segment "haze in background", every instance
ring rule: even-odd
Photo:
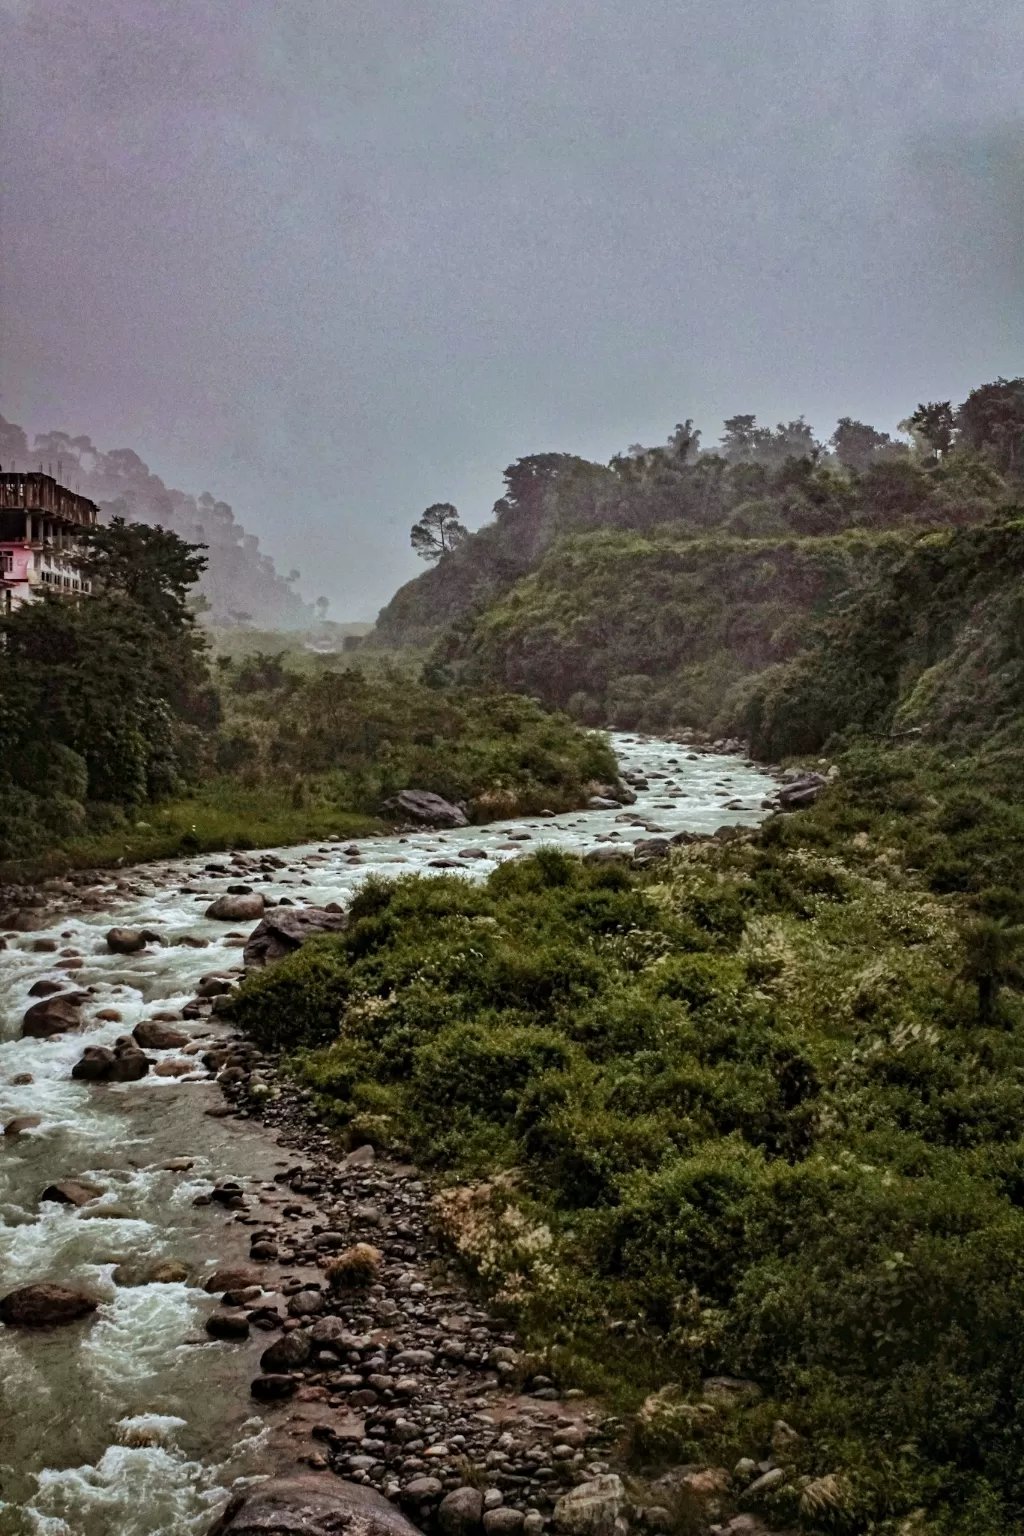
[[[1024,53],[1019,0],[681,0],[227,0],[0,0],[2,219],[0,248],[0,411],[35,433],[57,428],[137,450],[165,481],[225,498],[282,568],[299,567],[306,600],[326,592],[336,620],[370,616],[416,568],[407,528],[427,503],[452,500],[470,527],[487,517],[506,462],[553,448],[604,459],[635,441],[661,442],[677,420],[692,415],[710,445],[725,414],[752,410],[771,421],[805,412],[822,437],[844,413],[889,429],[922,398],[963,398],[973,384],[1024,368],[1024,133],[1020,111]]]

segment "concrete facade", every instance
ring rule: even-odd
[[[80,568],[82,530],[95,525],[99,511],[95,503],[60,485],[52,476],[41,473],[0,472],[0,614],[51,592],[73,597],[89,591],[89,585]]]

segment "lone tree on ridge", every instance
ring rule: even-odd
[[[452,504],[438,503],[427,508],[411,529],[411,545],[422,558],[429,561],[436,561],[453,550],[467,538],[468,530],[459,522],[457,510]]]

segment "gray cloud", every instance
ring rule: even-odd
[[[823,432],[846,411],[890,427],[922,396],[960,395],[978,380],[1022,370],[1020,97],[1024,44],[1016,0],[784,0],[772,6],[713,0],[571,0],[246,0],[91,0],[0,0],[3,177],[0,237],[0,410],[37,431],[59,426],[138,449],[166,479],[226,496],[280,561],[304,569],[307,593],[329,592],[338,618],[370,614],[415,567],[405,530],[425,503],[453,499],[471,524],[487,514],[504,464],[517,454],[559,447],[606,457],[632,440],[658,440],[685,414],[714,436],[723,414],[750,409],[773,419],[805,411]]]

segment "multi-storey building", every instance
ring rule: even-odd
[[[69,595],[89,592],[89,583],[81,573],[81,533],[96,523],[98,512],[97,504],[59,484],[51,475],[40,473],[0,472],[0,612],[6,612],[49,591]]]

